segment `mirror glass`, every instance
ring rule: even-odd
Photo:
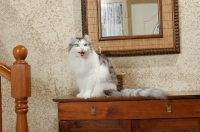
[[[98,3],[98,16],[99,22],[98,20],[99,30],[99,40],[111,40],[122,39],[153,38],[158,38],[162,37],[162,9],[161,0],[99,0]]]
[[[127,36],[142,35],[155,34],[159,34],[159,15],[158,0],[100,0],[100,4],[99,9],[100,13],[99,13],[101,21],[99,24],[101,24],[100,27],[100,32],[102,37],[115,36]]]

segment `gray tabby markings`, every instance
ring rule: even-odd
[[[106,65],[104,66],[108,67],[110,76],[108,80],[106,81],[112,83],[113,83],[117,85],[118,83],[116,74],[114,68],[111,63],[106,56],[100,53],[97,53],[99,56],[100,65]]]

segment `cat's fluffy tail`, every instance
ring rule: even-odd
[[[126,88],[128,89],[124,89],[120,91],[114,90],[106,90],[104,91],[105,95],[110,96],[127,96],[125,97],[132,96],[140,96],[149,98],[154,99],[160,99],[165,100],[167,99],[167,95],[166,92],[160,89],[148,88],[140,88],[132,89]]]

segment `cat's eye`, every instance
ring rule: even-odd
[[[87,46],[89,44],[84,44],[84,46]]]
[[[75,44],[75,47],[78,47],[79,45],[80,44]]]

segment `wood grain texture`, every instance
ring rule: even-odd
[[[59,132],[131,132],[131,120],[98,120],[84,121],[77,120],[73,121],[60,121],[59,124]]]
[[[0,76],[1,76],[9,80],[11,84],[11,95],[14,99],[15,97],[15,110],[17,119],[16,120],[16,132],[28,132],[28,123],[27,119],[28,105],[28,97],[32,96],[31,95],[31,74],[30,65],[25,61],[28,51],[25,46],[19,45],[13,49],[13,54],[16,60],[11,67],[9,67],[2,63],[0,63]],[[1,90],[0,91],[0,108],[1,108],[0,112],[2,113],[2,107],[1,98],[2,100],[1,94]],[[1,123],[0,127],[0,131],[2,131],[2,114],[0,117],[0,123]]]
[[[141,131],[144,132],[158,132],[158,131],[162,132],[166,131],[175,132],[195,132],[199,131],[200,121],[200,119],[198,118],[190,118],[188,119],[159,119],[155,120],[151,119],[147,120],[133,120],[132,123],[132,128],[137,132]]]
[[[58,97],[53,99],[54,102],[64,103],[81,102],[106,102],[123,101],[136,101],[149,100],[148,98],[144,97],[137,96],[135,97],[106,97],[90,98],[86,99],[82,98],[77,98],[73,96],[61,96],[63,97]],[[200,99],[200,92],[178,92],[180,93],[174,92],[170,92],[172,93],[169,93],[167,97],[168,99],[168,100],[187,99]]]
[[[84,101],[81,99],[75,101],[71,98],[65,99],[65,102],[59,102],[58,105],[59,132],[199,132],[200,128],[200,96],[189,95],[187,96],[182,95],[176,97],[175,95],[168,100],[153,100],[147,99],[137,100],[137,98],[127,98],[123,101],[123,97],[119,97],[114,100],[101,100],[104,98],[89,99]],[[95,108],[95,114],[91,115],[91,108]],[[171,105],[171,112],[168,112],[167,105]],[[106,98],[111,99],[112,98]]]
[[[162,101],[158,100],[134,101],[126,101],[104,102],[89,102],[59,103],[58,106],[58,116],[59,120],[85,120],[106,119],[132,119],[161,118],[181,118],[196,117],[200,117],[200,100],[194,99],[190,99],[192,100],[172,100]],[[90,113],[90,108],[95,106],[96,110],[96,116],[91,116]],[[167,103],[168,104],[172,105],[172,114],[168,114],[166,108]]]
[[[11,77],[10,67],[5,64],[4,63],[0,62],[0,76],[1,76],[8,80],[9,81],[10,81]]]

